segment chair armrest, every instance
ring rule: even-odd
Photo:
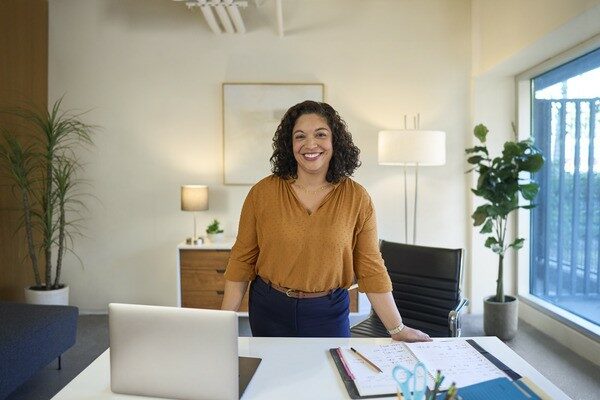
[[[461,299],[455,308],[449,312],[448,319],[448,324],[452,337],[460,337],[461,334],[460,313],[464,306],[469,305],[469,300],[466,298],[461,298]]]

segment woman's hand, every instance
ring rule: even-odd
[[[398,333],[394,334],[391,336],[393,340],[407,342],[427,342],[433,340],[427,334],[419,330],[415,329],[406,326]]]

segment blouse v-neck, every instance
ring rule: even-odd
[[[315,215],[318,211],[333,195],[336,189],[339,185],[339,183],[333,184],[332,183],[333,189],[328,192],[315,209],[312,213],[300,199],[291,184],[296,180],[292,179],[285,180],[287,190],[291,193],[297,204],[303,211],[308,217]]]

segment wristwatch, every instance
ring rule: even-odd
[[[405,326],[401,321],[400,324],[394,328],[388,331],[389,334],[392,335],[399,333],[404,329]]]

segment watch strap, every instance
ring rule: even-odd
[[[400,324],[394,328],[387,331],[391,335],[399,333],[404,329],[405,326],[401,321]]]

